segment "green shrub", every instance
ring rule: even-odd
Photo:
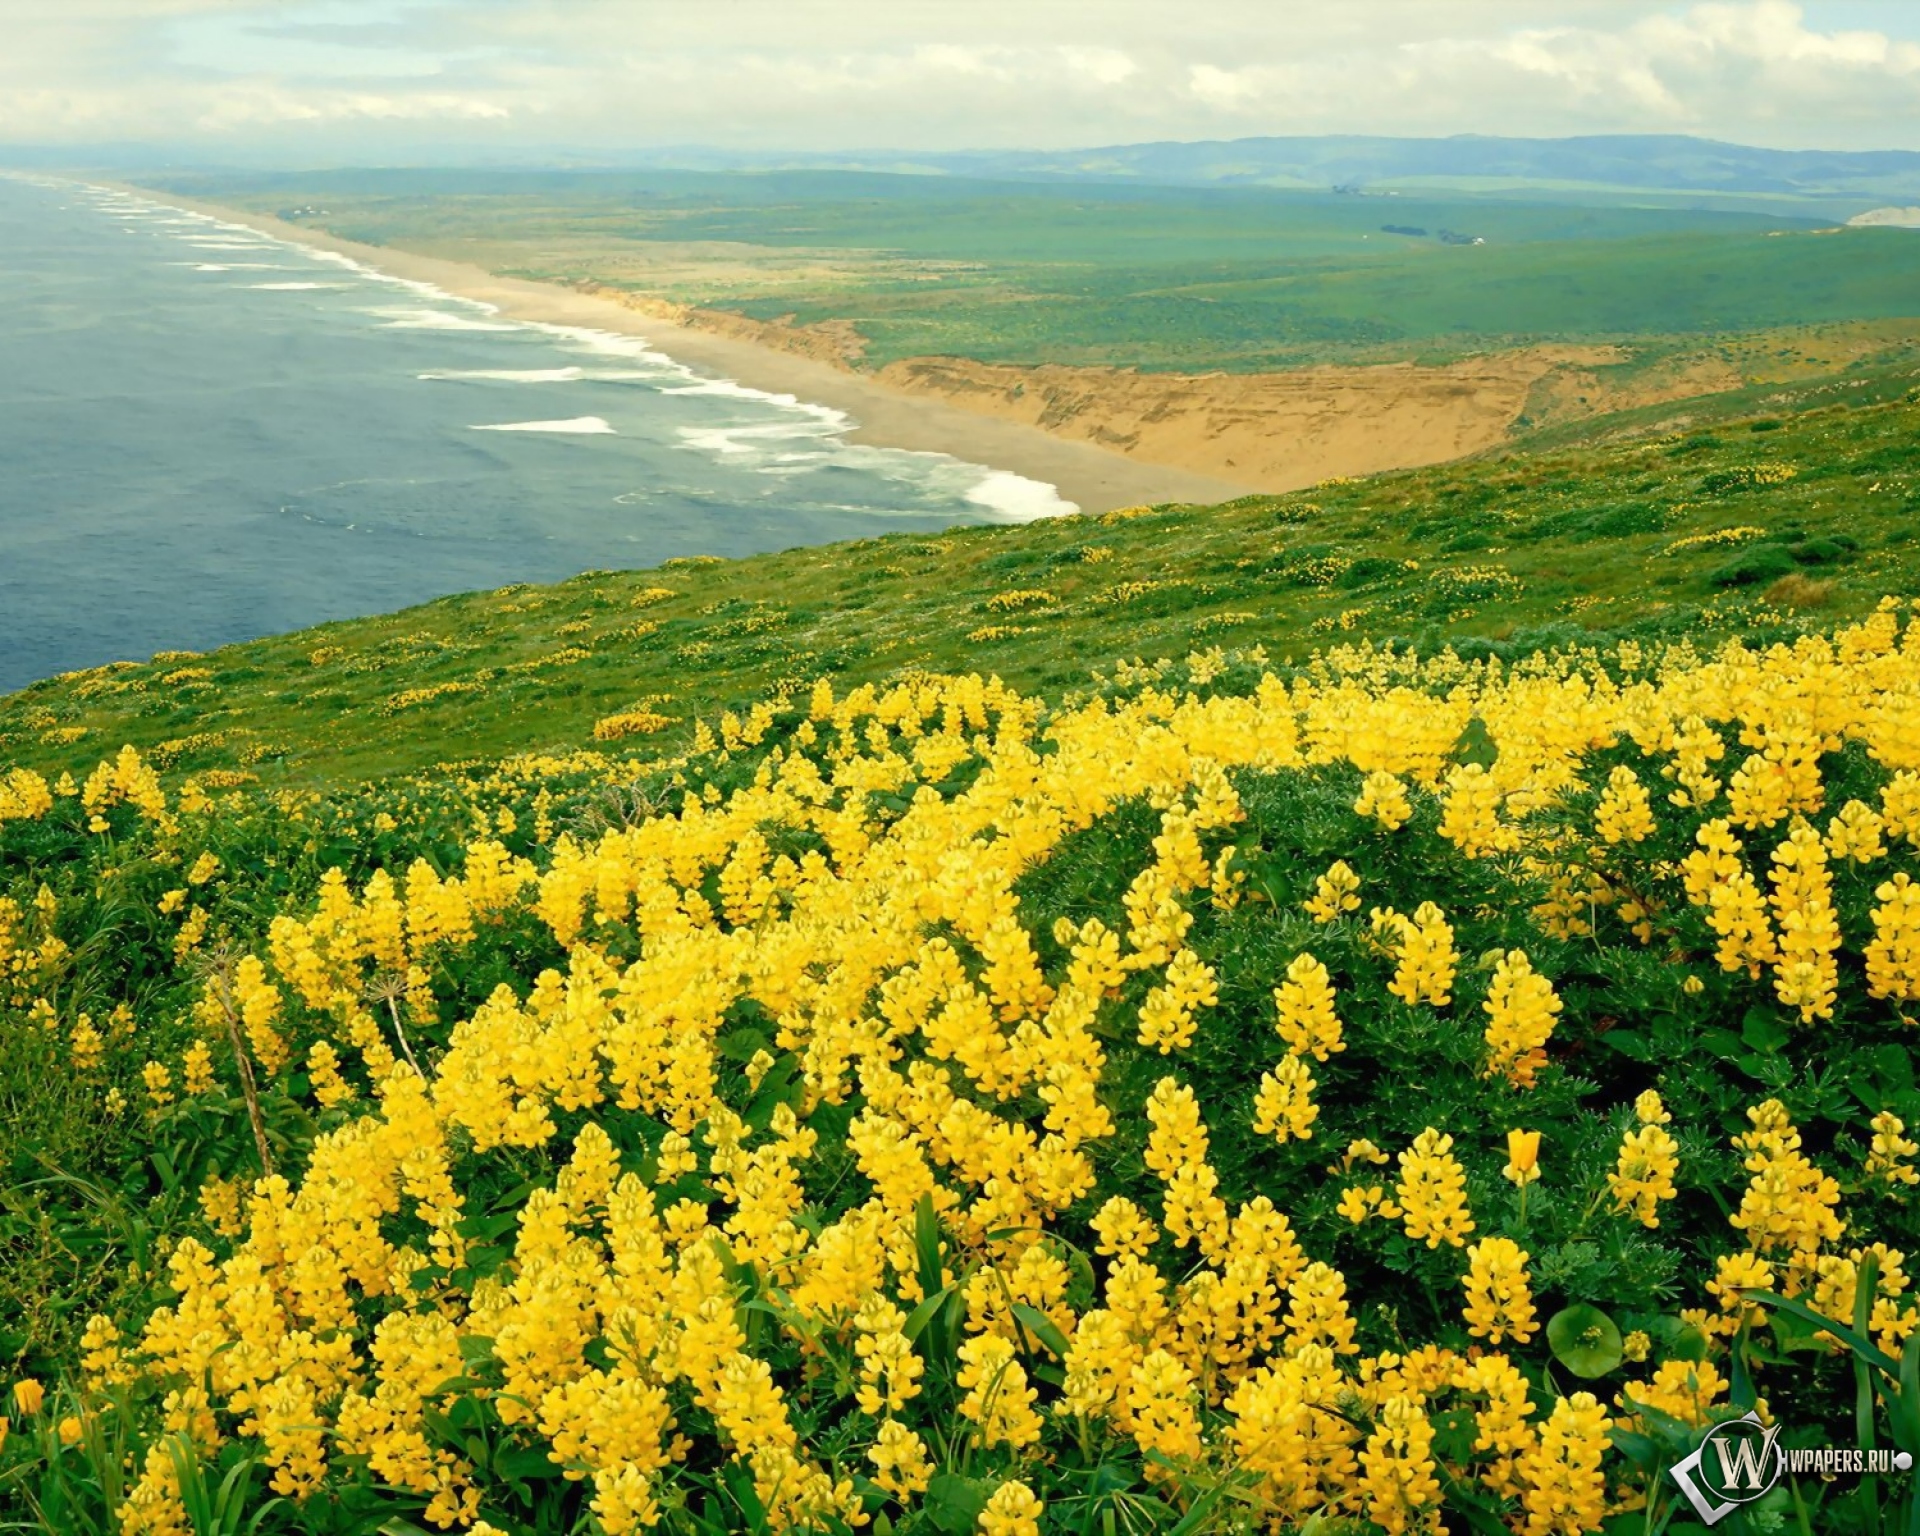
[[[1708,580],[1717,587],[1740,587],[1770,582],[1793,571],[1796,565],[1794,555],[1787,547],[1771,542],[1750,546],[1710,573]]]

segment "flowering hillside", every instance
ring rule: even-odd
[[[81,781],[0,776],[0,1154],[9,1158],[0,1348],[21,1361],[0,1463],[0,1503],[33,1528],[124,1532],[974,1531],[1680,1532],[1668,1468],[1713,1420],[1758,1407],[1796,1447],[1915,1437],[1913,1027],[1920,963],[1920,619],[1889,603],[1857,627],[1768,649],[1567,651],[1516,667],[1352,649],[1282,673],[1254,651],[1121,670],[1087,697],[1052,704],[971,675],[837,691],[824,680],[707,724],[687,757],[524,759],[325,797],[164,779],[129,748]],[[1880,1531],[1908,1518],[1904,1483],[1785,1484],[1721,1528]]]

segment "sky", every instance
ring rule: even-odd
[[[693,144],[766,151],[1064,148],[1154,140],[1335,133],[1400,135],[1682,133],[1783,148],[1920,148],[1920,0],[1729,0],[1675,5],[1633,0],[446,0],[0,0],[0,145],[159,145],[214,157],[319,164],[603,153]]]

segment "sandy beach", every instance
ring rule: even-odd
[[[858,423],[848,439],[873,446],[939,453],[1047,483],[1085,512],[1096,513],[1130,505],[1166,502],[1214,503],[1246,494],[1256,486],[1193,471],[1139,461],[1089,443],[1070,441],[1023,422],[978,413],[819,361],[736,337],[714,335],[641,312],[613,300],[546,283],[499,276],[476,266],[345,240],[264,215],[206,203],[131,183],[96,183],[180,209],[216,217],[291,242],[346,256],[392,276],[431,284],[450,294],[491,305],[509,319],[585,327],[641,338],[657,350],[685,364],[756,388],[843,410]]]

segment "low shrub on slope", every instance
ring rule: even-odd
[[[18,770],[0,782],[0,1071],[8,1172],[6,1342],[56,1388],[22,1382],[0,1457],[0,1503],[47,1529],[524,1532],[1310,1530],[1643,1531],[1671,1514],[1669,1467],[1711,1422],[1759,1407],[1795,1446],[1916,1432],[1895,1380],[1915,1365],[1912,1022],[1920,965],[1920,623],[1889,605],[1858,627],[1784,647],[1546,656],[1520,669],[1350,650],[1282,678],[1245,654],[1132,670],[1087,703],[1057,708],[971,675],[775,696],[675,763],[540,759],[322,799],[165,783],[130,750],[77,784]],[[1825,1531],[1890,1529],[1896,1494],[1875,1480],[1786,1485],[1743,1521],[1792,1515]]]

